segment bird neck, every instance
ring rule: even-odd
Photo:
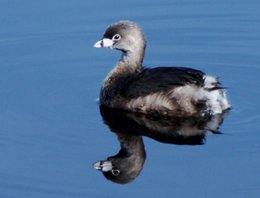
[[[144,47],[142,50],[128,51],[126,51],[122,52],[122,56],[118,63],[109,73],[106,78],[104,82],[103,88],[113,88],[113,87],[118,85],[118,82],[122,81],[127,77],[140,72],[142,68],[142,65],[144,53]],[[111,94],[111,89],[110,92]]]
[[[126,51],[122,51],[122,56],[118,63],[109,73],[105,79],[100,94],[100,104],[106,104],[112,107],[114,105],[108,103],[115,100],[116,99],[115,97],[118,89],[125,81],[128,77],[138,73],[141,72],[142,68],[142,64],[144,55],[145,48],[145,44],[140,45],[142,46],[135,45],[133,46],[138,46]],[[113,98],[113,100],[109,99]]]
[[[118,64],[119,66],[121,65],[137,69],[140,69],[142,66],[144,54],[144,48],[138,49],[138,48],[134,50],[124,51],[122,54],[122,56]]]

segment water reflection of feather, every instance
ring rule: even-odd
[[[132,113],[134,112],[128,112],[117,109],[113,109],[102,106],[100,106],[100,111],[105,124],[117,135],[121,147],[119,151],[116,155],[107,158],[107,160],[100,161],[94,164],[94,168],[101,170],[106,178],[116,183],[125,184],[135,179],[141,171],[146,157],[142,136],[146,136],[160,142],[181,145],[199,145],[204,143],[206,133],[210,132],[215,134],[219,134],[219,127],[222,123],[227,112],[215,115],[201,117],[163,117]]]

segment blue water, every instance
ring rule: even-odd
[[[260,2],[256,0],[218,0],[206,1],[178,0],[144,1],[134,0],[123,1],[47,0],[43,1],[25,0],[0,0],[0,160],[0,198],[79,197],[147,197],[151,198],[162,197],[236,197],[260,197],[260,104],[260,77],[260,25]],[[130,19],[139,23],[145,33],[148,44],[144,64],[149,66],[170,65],[190,66],[219,77],[224,86],[228,87],[228,93],[233,109],[221,127],[222,135],[208,135],[206,144],[197,146],[183,146],[160,143],[148,138],[144,138],[145,147],[148,154],[143,170],[138,178],[127,185],[118,185],[104,179],[102,175],[91,167],[94,162],[117,152],[119,147],[116,137],[102,122],[97,101],[100,87],[104,78],[120,56],[117,51],[93,49],[93,45],[102,35],[106,27],[120,19]]]

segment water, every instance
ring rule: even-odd
[[[156,1],[92,1],[35,1],[1,0],[0,5],[1,15],[0,48],[0,197],[13,198],[34,197],[197,197],[260,197],[260,172],[260,141],[259,88],[260,60],[259,55],[260,47],[259,0],[197,1],[172,1],[168,0]],[[233,109],[220,129],[225,135],[209,135],[204,145],[190,146],[163,144],[148,138],[144,138],[145,149],[148,155],[141,175],[128,185],[118,185],[104,179],[102,175],[92,168],[92,164],[96,161],[118,152],[119,145],[115,135],[103,124],[98,105],[96,101],[102,81],[120,55],[115,51],[93,49],[93,45],[102,35],[106,26],[120,19],[130,19],[138,22],[145,32],[148,45],[144,64],[149,66],[170,65],[190,66],[220,77],[222,83],[226,86]]]

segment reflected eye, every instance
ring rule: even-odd
[[[112,40],[116,40],[117,41],[121,39],[121,36],[118,34],[117,34],[113,36]]]
[[[120,173],[121,172],[117,169],[112,169],[111,172],[114,176],[118,176]]]

